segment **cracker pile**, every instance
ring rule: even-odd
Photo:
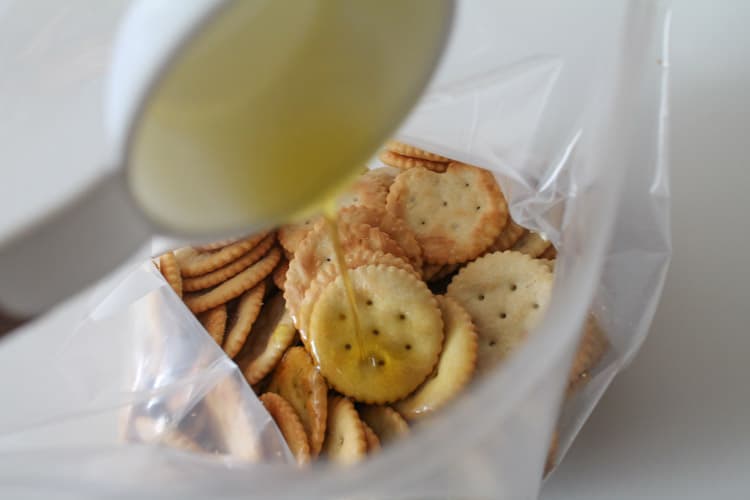
[[[157,263],[164,277],[213,338],[236,363],[269,412],[301,465],[321,457],[342,464],[354,463],[409,434],[411,424],[426,418],[457,397],[473,378],[491,370],[508,358],[540,321],[551,296],[556,250],[543,236],[518,225],[511,218],[501,189],[491,172],[398,142],[390,141],[379,158],[387,165],[362,174],[339,200],[337,222],[339,238],[357,306],[358,336],[326,221],[320,216],[244,238],[182,249],[160,256]],[[606,351],[607,341],[591,316],[568,382],[571,390],[578,386]]]

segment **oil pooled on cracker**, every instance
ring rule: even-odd
[[[337,267],[345,289],[349,312],[352,317],[359,358],[361,362],[366,360],[364,342],[358,308],[356,301],[356,296],[345,261],[339,236],[335,204],[327,204],[323,213],[325,219],[328,232],[332,242]],[[370,361],[374,367],[376,360],[370,355]]]

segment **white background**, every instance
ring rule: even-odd
[[[663,297],[648,339],[631,367],[619,375],[584,428],[561,467],[545,485],[542,500],[629,499],[750,499],[750,276],[748,261],[750,241],[750,60],[750,2],[739,0],[674,0],[671,65],[671,157],[674,254]]]

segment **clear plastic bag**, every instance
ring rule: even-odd
[[[432,86],[396,135],[406,141],[459,160],[493,169],[505,190],[516,221],[545,233],[560,249],[552,301],[543,322],[518,352],[493,374],[476,382],[456,401],[410,437],[352,469],[338,469],[323,465],[304,470],[288,466],[289,454],[275,427],[239,373],[147,262],[101,287],[108,290],[54,357],[66,404],[37,414],[37,424],[21,432],[6,419],[0,429],[0,483],[7,492],[50,491],[75,497],[116,495],[126,489],[129,496],[163,497],[356,498],[465,497],[534,498],[538,492],[551,435],[558,422],[563,454],[613,377],[635,355],[647,332],[659,297],[670,256],[668,175],[665,150],[668,11],[664,2],[511,2],[487,0],[459,2],[454,35]],[[591,307],[612,345],[584,388],[563,401],[569,368],[585,316]],[[209,435],[191,436],[214,454],[197,454],[173,445],[174,431],[189,433],[190,421],[215,408],[219,400],[226,424]]]

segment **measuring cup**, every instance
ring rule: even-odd
[[[106,125],[115,167],[59,210],[0,243],[0,317],[33,316],[112,270],[154,234],[171,235],[188,241],[239,235],[286,221],[331,197],[380,145],[408,113],[427,84],[445,44],[453,10],[452,0],[375,1],[305,0],[289,3],[266,0],[197,0],[179,3],[167,0],[142,0],[134,2],[124,19],[114,47],[105,103]]]

